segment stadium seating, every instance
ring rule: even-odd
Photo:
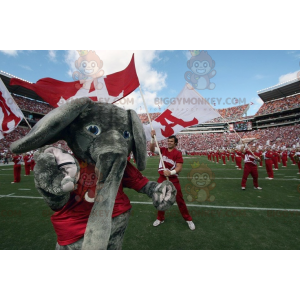
[[[300,129],[300,124],[296,125],[292,125],[279,127],[271,127],[249,131],[234,133],[223,132],[212,133],[178,134],[179,141],[178,148],[184,150],[189,153],[204,150],[216,148],[225,148],[230,147],[239,141],[239,137],[244,138],[254,137],[257,138],[257,144],[264,146],[269,140],[271,145],[280,146],[284,145],[290,147],[299,143]],[[273,116],[268,116],[269,113],[277,112],[292,109],[300,106],[300,95],[294,96],[263,104],[257,113],[253,118],[258,115],[266,115],[265,120],[272,120]],[[228,122],[250,118],[243,116],[248,106],[244,105],[221,109],[217,110],[223,118],[217,118],[206,123],[224,123],[224,119]],[[47,104],[24,98],[20,96],[13,95],[16,102],[22,110],[36,112],[41,114],[45,114],[54,109]],[[24,127],[19,126],[16,130],[7,135],[4,139],[0,140],[0,153],[4,150],[9,150],[9,145],[14,141],[29,133],[29,129]],[[139,115],[141,122],[145,124],[149,123],[148,117],[145,113]],[[68,151],[69,149],[65,141],[59,141],[54,145],[59,146]],[[161,113],[149,113],[151,120],[156,119]],[[291,118],[299,118],[299,114],[291,114]],[[166,141],[162,141],[159,145],[167,146]],[[149,149],[149,141],[148,143],[148,151]]]
[[[269,102],[263,104],[260,108],[256,114],[256,116],[270,114],[272,113],[284,111],[300,107],[300,95],[295,95],[297,96],[293,96],[282,99]]]

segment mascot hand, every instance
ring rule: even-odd
[[[176,197],[177,191],[174,185],[169,181],[165,181],[157,185],[152,196],[153,204],[157,210],[164,211],[171,207],[175,202],[176,201]]]
[[[171,182],[167,181],[160,183],[150,181],[138,192],[145,194],[149,197],[152,198],[154,207],[158,210],[163,211],[167,210],[169,208],[175,203],[176,199],[177,190]]]
[[[56,211],[62,208],[68,200],[70,195],[70,191],[75,189],[77,180],[78,180],[80,168],[76,159],[67,153],[58,148],[53,151],[53,147],[46,147],[35,153],[34,157],[36,164],[34,169],[35,183],[36,187],[47,203],[50,207],[52,209]],[[72,159],[72,165],[65,164],[59,168],[60,163],[61,154],[63,158]],[[60,153],[59,160],[57,157],[57,152]]]

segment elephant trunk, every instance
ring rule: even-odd
[[[84,250],[103,250],[107,249],[108,244],[111,232],[112,214],[116,197],[123,175],[127,161],[127,144],[123,137],[118,132],[111,131],[110,134],[105,137],[102,136],[99,145],[105,145],[109,144],[104,139],[109,138],[112,146],[106,147],[100,147],[101,150],[92,149],[92,152],[97,154],[96,171],[98,178],[95,200],[87,225],[82,248]]]

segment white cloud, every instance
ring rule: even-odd
[[[49,50],[48,55],[48,56],[51,61],[56,62],[56,51],[53,50]]]
[[[18,51],[20,50],[0,50],[2,52],[7,55],[12,56],[17,56],[18,55]]]
[[[30,66],[25,65],[18,65],[24,69],[31,71],[33,70],[29,67]]]
[[[260,74],[256,74],[254,77],[254,79],[259,80],[265,78],[265,76]]]
[[[282,75],[279,77],[279,81],[278,84],[286,82],[290,80],[296,79],[298,75],[298,78],[300,75],[299,71],[296,71],[294,72]]]
[[[135,58],[135,64],[138,76],[144,95],[145,100],[149,108],[149,112],[153,112],[154,106],[155,108],[154,100],[157,96],[157,92],[166,87],[166,83],[167,73],[157,71],[153,68],[152,63],[160,59],[158,54],[162,51],[148,50],[131,50],[119,51],[115,50],[111,51],[96,51],[103,63],[104,75],[108,75],[125,69],[128,65],[134,52]],[[121,107],[125,106],[126,109],[134,109],[139,113],[145,112],[144,107],[139,91],[132,93],[125,98],[134,100],[132,104],[129,99],[127,105],[125,100],[118,105]],[[68,76],[72,77],[73,72],[76,71],[75,62],[78,59],[79,55],[74,49],[73,51],[68,51],[65,58],[65,61],[69,66]]]

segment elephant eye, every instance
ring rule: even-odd
[[[90,125],[85,128],[90,132],[95,135],[99,135],[101,132],[100,128],[98,126],[94,125]]]
[[[130,133],[128,131],[124,131],[123,136],[126,140],[127,139],[130,137]]]

